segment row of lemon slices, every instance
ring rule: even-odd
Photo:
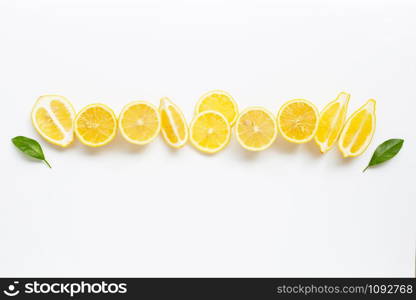
[[[229,143],[231,135],[231,127],[235,125],[236,138],[244,148],[254,151],[260,151],[270,147],[279,132],[286,140],[296,143],[306,143],[314,138],[322,153],[328,152],[338,140],[338,146],[344,157],[357,156],[364,152],[371,141],[375,128],[375,101],[370,99],[346,120],[348,106],[350,95],[342,91],[337,98],[326,105],[320,114],[314,104],[304,99],[297,99],[286,102],[280,109],[276,117],[269,111],[261,107],[250,107],[239,113],[237,104],[229,93],[217,90],[204,94],[197,103],[195,115],[188,129],[182,110],[166,97],[161,99],[159,108],[145,101],[138,101],[127,104],[122,110],[118,119],[110,108],[103,104],[90,104],[76,114],[72,105],[65,97],[57,95],[47,95],[39,97],[32,111],[32,120],[36,129],[45,139],[54,144],[65,147],[72,143],[75,134],[83,144],[93,147],[106,146],[115,136],[118,128],[125,139],[133,144],[143,145],[151,142],[161,130],[166,142],[172,147],[179,148],[185,145],[189,139],[196,148],[207,153],[217,153]]]

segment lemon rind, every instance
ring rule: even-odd
[[[345,123],[340,135],[338,142],[338,147],[344,158],[351,157],[356,157],[364,153],[367,149],[371,143],[372,139],[373,139],[376,127],[376,100],[373,99],[369,99],[350,116]],[[372,130],[369,138],[367,144],[363,147],[357,152],[353,154],[349,151],[346,150],[342,145],[342,141],[343,139],[348,125],[355,116],[360,112],[365,109],[370,103],[373,107],[372,111],[368,111],[372,114],[373,117],[372,122]]]
[[[337,143],[338,138],[339,138],[343,128],[343,126],[345,123],[348,107],[348,106],[350,99],[350,94],[345,92],[340,92],[337,96],[335,100],[332,101],[325,105],[325,106],[320,113],[320,117],[328,110],[330,106],[334,105],[336,103],[341,103],[341,109],[342,109],[344,105],[346,108],[346,112],[344,116],[344,123],[338,133],[333,144],[329,147],[327,141],[324,143],[318,140],[317,136],[315,135],[314,139],[316,143],[319,147],[321,153],[325,153],[332,149]],[[318,129],[321,120],[319,118],[318,125]],[[346,98],[341,98],[344,96]]]
[[[202,112],[199,108],[204,99],[208,96],[215,93],[217,94],[221,94],[225,95],[229,98],[233,105],[235,113],[234,119],[232,121],[228,121],[226,117],[227,122],[229,122],[231,128],[235,123],[239,115],[238,105],[234,98],[231,95],[231,94],[223,90],[218,89],[216,90],[212,90],[205,93],[200,97],[196,105],[195,110],[195,115],[197,115]],[[215,111],[213,110],[206,110],[209,111]],[[221,114],[220,112],[216,111],[217,112]]]
[[[78,112],[75,118],[74,123],[74,130],[75,134],[82,144],[83,144],[90,147],[95,147],[93,148],[104,146],[108,144],[115,138],[117,131],[117,124],[118,126],[117,118],[114,112],[111,108],[104,104],[100,103],[94,103],[86,106]],[[99,143],[92,143],[84,139],[78,132],[78,127],[77,122],[79,118],[84,112],[93,107],[100,107],[110,113],[113,118],[114,122],[114,128],[113,132],[109,137],[108,139],[103,142]]]
[[[51,113],[49,104],[53,100],[59,99],[63,103],[64,103],[71,115],[72,124],[76,115],[74,107],[70,101],[65,97],[61,95],[53,94],[48,94],[38,97],[32,109],[31,115],[32,123],[35,129],[38,133],[40,135],[51,144],[65,148],[69,146],[74,140],[74,127],[73,125],[70,131],[65,131],[61,124],[55,120],[56,118],[53,113]],[[42,132],[38,125],[36,121],[36,112],[41,108],[46,109],[52,119],[53,119],[55,124],[59,129],[64,136],[64,142],[53,139],[48,136]],[[47,103],[40,103],[44,101]]]
[[[312,140],[315,136],[318,128],[319,118],[319,112],[315,105],[311,102],[309,100],[303,99],[294,99],[286,102],[280,107],[276,120],[279,132],[283,137],[286,140],[293,143],[300,144],[306,143]],[[285,134],[281,128],[280,123],[280,117],[282,112],[284,108],[290,104],[294,103],[297,102],[302,102],[308,104],[314,111],[316,115],[317,119],[313,132],[308,138],[301,140],[294,139],[289,137]]]
[[[250,151],[254,151],[256,152],[265,150],[269,148],[275,141],[277,137],[278,133],[277,125],[276,123],[275,116],[268,110],[262,107],[258,106],[253,106],[245,109],[240,113],[236,121],[235,131],[236,137],[241,146],[245,149]],[[268,144],[267,144],[260,148],[252,147],[245,145],[243,141],[241,139],[239,134],[238,133],[238,125],[241,118],[245,113],[256,110],[259,110],[266,113],[270,118],[273,122],[274,126],[274,135]]]
[[[216,111],[207,110],[200,113],[195,116],[191,122],[190,127],[190,132],[189,134],[190,138],[189,138],[192,145],[197,149],[204,153],[209,154],[214,154],[220,151],[226,147],[229,143],[231,139],[231,127],[227,119],[220,113]],[[228,132],[226,141],[219,147],[214,149],[213,149],[202,147],[195,141],[193,140],[192,135],[193,128],[196,121],[199,118],[206,114],[214,114],[222,118],[225,123],[227,126],[227,132]]]
[[[171,106],[175,109],[180,116],[183,123],[184,123],[185,132],[185,136],[180,142],[179,139],[179,134],[175,133],[176,134],[178,138],[178,142],[177,143],[173,143],[169,140],[165,131],[161,125],[161,129],[162,135],[166,143],[173,148],[178,149],[179,149],[185,146],[189,138],[189,129],[184,115],[181,109],[168,98],[167,97],[163,97],[160,101],[159,112],[160,117],[161,115],[162,110],[165,110],[168,116],[172,115],[171,114],[167,108]],[[161,119],[160,122],[161,124]]]

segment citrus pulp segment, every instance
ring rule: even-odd
[[[119,126],[122,136],[131,143],[141,145],[147,144],[156,138],[160,130],[160,118],[158,109],[154,105],[144,101],[138,101],[127,104],[121,111],[119,119]]]
[[[337,98],[326,105],[320,114],[319,122],[317,131],[315,137],[315,141],[320,148],[320,152],[324,153],[331,149],[336,142],[342,129],[345,122],[350,95],[342,91],[337,97]]]
[[[370,99],[349,117],[342,130],[338,143],[339,148],[344,157],[355,157],[361,154],[366,150],[370,143],[374,134],[376,125],[376,100]]]
[[[84,144],[91,147],[99,147],[107,144],[114,139],[117,131],[117,120],[115,114],[110,108],[103,104],[91,104],[82,109],[76,116],[74,123],[75,132],[79,140]]]
[[[165,97],[160,100],[159,110],[161,121],[161,127],[162,135],[165,141],[171,146],[175,148],[179,148],[183,147],[186,143],[188,139],[188,127],[184,116],[180,108],[167,98]]]
[[[259,151],[267,149],[274,141],[277,135],[277,130],[275,117],[270,112],[263,108],[259,107],[251,107],[241,112],[236,122],[236,135],[239,142],[245,149],[253,151]]]
[[[224,148],[228,144],[230,140],[231,132],[229,123],[222,114],[214,111],[205,111],[195,116],[190,126],[190,139],[192,144],[199,150],[203,152],[212,154],[217,152]]]
[[[208,92],[201,96],[196,106],[196,114],[206,111],[215,111],[221,113],[228,121],[231,127],[233,126],[238,116],[238,105],[230,94],[224,91],[220,90],[215,90]]]
[[[291,142],[298,143],[305,143],[311,140],[315,136],[318,125],[319,115],[317,108],[309,101],[302,99],[296,99],[286,102],[280,109],[277,118],[277,124],[280,132],[285,139]]]
[[[62,147],[66,147],[72,143],[74,138],[73,121],[75,117],[75,111],[69,100],[62,96],[58,95],[43,95],[38,98],[32,110],[32,122],[35,128],[40,135],[49,142]]]

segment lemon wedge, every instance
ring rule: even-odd
[[[238,105],[230,94],[224,91],[220,90],[215,90],[208,92],[201,96],[196,106],[196,111],[195,109],[196,114],[206,111],[215,111],[221,113],[228,121],[231,127],[233,126],[238,116]]]
[[[319,145],[321,153],[324,153],[331,149],[336,142],[343,127],[346,118],[348,105],[350,97],[350,94],[342,92],[337,96],[337,98],[326,105],[320,114],[320,120],[319,118],[318,128],[315,137],[315,142]]]
[[[317,108],[309,101],[302,99],[296,99],[286,102],[280,109],[277,118],[277,124],[280,132],[285,139],[294,143],[305,143],[311,140],[315,136],[318,126],[319,114]]]
[[[91,104],[82,109],[76,116],[74,123],[74,127],[76,135],[83,144],[92,147],[99,147],[107,144],[114,139],[117,131],[117,120],[115,114],[110,108],[103,104]]]
[[[339,148],[344,157],[355,157],[361,154],[366,150],[370,143],[374,134],[376,125],[376,100],[370,99],[361,107],[357,110],[349,117],[342,130],[338,143]]]
[[[250,107],[241,112],[236,122],[236,135],[239,142],[245,149],[253,151],[259,151],[267,149],[275,141],[277,134],[277,130],[275,117],[267,110],[261,107]]]
[[[174,148],[179,148],[183,147],[186,143],[188,139],[188,127],[184,116],[182,112],[177,105],[165,97],[160,100],[159,110],[161,121],[161,127],[162,135],[167,144]]]
[[[231,132],[229,123],[225,117],[221,114],[217,112],[213,111],[204,111],[196,116],[191,123],[190,128],[190,140],[193,145],[199,150],[205,153],[213,154],[221,150],[228,144],[230,140]]]
[[[39,134],[46,140],[51,143],[62,147],[66,147],[72,143],[74,139],[73,121],[75,117],[75,111],[69,100],[62,96],[58,95],[43,95],[38,98],[32,110],[32,114],[31,116],[33,125]]]

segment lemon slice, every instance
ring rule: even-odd
[[[319,122],[317,131],[315,137],[315,142],[319,145],[321,153],[324,153],[331,149],[336,142],[343,127],[346,118],[348,105],[350,97],[350,94],[342,92],[337,96],[337,98],[326,105],[320,114]]]
[[[91,147],[99,147],[107,144],[114,139],[117,131],[117,120],[115,114],[110,108],[103,104],[91,104],[82,109],[77,115],[74,122],[74,126],[75,132],[79,140],[84,144]]]
[[[183,147],[186,143],[188,139],[188,127],[184,116],[181,110],[172,102],[168,98],[164,97],[160,101],[159,111],[161,120],[161,127],[162,135],[167,143],[171,146],[175,148],[179,148]]]
[[[275,117],[267,110],[261,107],[250,107],[241,112],[236,122],[236,135],[239,142],[245,149],[253,151],[259,151],[267,149],[275,141],[277,134],[277,130]]]
[[[224,91],[218,90],[213,90],[201,96],[196,106],[196,114],[206,111],[215,111],[221,113],[228,121],[231,127],[233,126],[238,116],[238,108],[237,104],[233,98],[230,94]]]
[[[199,114],[195,117],[191,123],[190,128],[190,139],[192,144],[199,150],[203,152],[212,154],[217,152],[224,148],[228,144],[230,140],[231,131],[229,123],[223,115],[217,112],[211,111],[206,111]]]
[[[315,136],[318,125],[319,115],[317,108],[309,101],[302,99],[297,99],[286,102],[280,109],[277,118],[277,124],[280,132],[285,139],[291,142],[298,143],[305,143],[311,140]]]
[[[371,141],[375,131],[376,121],[376,117],[375,113],[376,109],[376,100],[370,99],[361,107],[351,115],[345,124],[340,136],[338,143],[339,148],[344,157],[354,157],[363,153],[367,148]]]
[[[65,97],[57,95],[45,95],[38,98],[32,110],[32,122],[35,128],[40,135],[49,142],[62,147],[66,147],[72,143],[74,138],[73,122],[75,115],[75,111],[71,103]]]
[[[121,111],[119,119],[119,126],[122,136],[131,143],[140,145],[144,145],[149,143],[156,138],[160,130],[160,119],[158,109],[154,105],[144,101],[137,101],[127,104]]]

